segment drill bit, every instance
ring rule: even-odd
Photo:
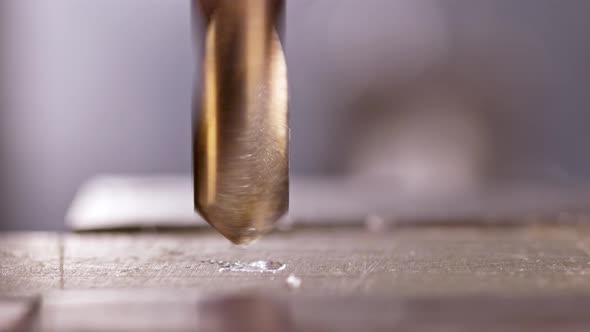
[[[200,90],[196,92],[193,144],[194,162],[194,191],[195,208],[209,224],[232,242],[238,244],[248,244],[271,230],[273,225],[288,210],[289,137],[287,76],[285,59],[278,31],[284,5],[283,0],[199,0],[200,15],[204,17],[202,51],[202,68]]]

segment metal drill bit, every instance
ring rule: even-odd
[[[201,89],[195,101],[196,119],[194,130],[194,169],[195,207],[205,220],[227,238],[237,244],[249,243],[271,230],[272,226],[288,209],[289,138],[287,76],[285,58],[277,29],[284,3],[278,0],[200,0],[201,13],[205,16]]]

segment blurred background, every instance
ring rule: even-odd
[[[286,53],[290,77],[292,143],[291,168],[294,175],[341,175],[363,179],[391,179],[391,191],[449,195],[516,180],[574,182],[590,176],[590,157],[585,144],[590,141],[588,87],[590,83],[589,0],[518,0],[297,0],[287,2]],[[65,213],[80,184],[95,174],[189,174],[191,169],[191,102],[193,75],[197,69],[190,32],[190,2],[186,0],[52,0],[1,0],[0,11],[0,230],[63,230]]]

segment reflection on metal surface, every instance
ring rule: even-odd
[[[302,283],[302,279],[301,278],[294,275],[295,274],[291,274],[287,277],[286,281],[287,287],[290,289],[296,289],[300,288]]]
[[[535,295],[526,292],[504,297],[498,294],[462,295],[456,293],[444,295],[432,293],[427,296],[373,294],[346,296],[335,294],[324,294],[306,295],[293,293],[288,296],[272,296],[254,293],[205,296],[193,289],[71,289],[45,293],[34,331],[46,332],[51,331],[69,332],[74,331],[145,331],[149,326],[149,331],[250,332],[262,332],[279,331],[283,332],[376,331],[453,331],[457,332],[488,331],[588,331],[590,320],[587,311],[590,301],[588,295],[563,292]]]
[[[6,297],[0,296],[0,331],[28,331],[32,329],[34,318],[33,318],[38,310],[40,303],[40,298],[36,296],[26,297]]]
[[[238,295],[232,295],[209,299],[200,303],[199,308],[199,314],[201,318],[200,331],[213,332],[238,331],[255,331],[260,332],[283,331],[295,331],[294,321],[288,304],[276,299],[254,294],[242,294]]]
[[[289,133],[287,113],[288,109],[287,76],[284,54],[276,27],[282,8],[282,1],[265,0],[225,1],[221,0],[211,5],[211,1],[203,1],[201,11],[206,17],[201,99],[195,106],[200,111],[195,125],[194,146],[194,167],[195,207],[209,223],[232,242],[239,244],[251,242],[270,230],[272,226],[288,209],[288,147]]]
[[[250,262],[232,261],[234,262],[218,260],[220,261],[213,260],[209,260],[204,263],[214,264],[219,266],[219,272],[244,272],[275,273],[286,269],[287,265],[277,261],[267,260],[259,260]]]

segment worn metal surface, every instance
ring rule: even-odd
[[[0,233],[0,295],[23,295],[34,294],[49,289],[55,289],[60,287],[62,274],[60,268],[60,239],[57,234],[49,233]]]
[[[271,292],[288,292],[284,279],[292,273],[304,280],[298,293],[327,294],[377,294],[434,295],[486,293],[501,294],[590,293],[590,226],[473,227],[458,226],[454,227],[399,227],[376,233],[359,227],[321,228],[304,228],[271,234],[248,248],[235,247],[214,232],[68,234],[63,236],[63,268],[60,272],[59,238],[52,234],[22,233],[2,235],[0,292],[11,294],[29,294],[48,289],[111,288],[191,288],[214,293],[256,289]],[[219,272],[219,265],[208,263],[210,259],[228,261],[250,261],[269,259],[286,263],[288,268],[273,274],[234,272]]]
[[[426,297],[383,296],[378,295],[349,297],[304,295],[296,294],[270,297],[254,293],[224,296],[207,296],[194,291],[163,289],[153,290],[76,290],[50,293],[45,298],[43,307],[37,321],[38,331],[127,331],[197,331],[210,332],[249,331],[264,332],[268,331],[295,332],[402,331],[406,332],[423,331],[451,331],[455,332],[490,331],[561,331],[586,331],[590,326],[590,298],[577,296],[528,297],[468,296]]]
[[[39,297],[4,297],[0,296],[0,332],[27,331],[32,327],[32,323],[39,307]]]
[[[0,294],[44,294],[38,314],[23,323],[34,325],[36,331],[234,331],[238,325],[243,331],[356,331],[363,329],[374,331],[583,331],[590,327],[590,226],[452,226],[392,227],[374,233],[362,227],[313,227],[273,233],[248,248],[235,247],[214,231],[198,231],[151,233],[101,233],[87,234],[9,233],[0,235]],[[285,263],[288,267],[275,273],[221,272],[217,261],[253,261],[267,258]],[[302,279],[300,288],[287,287],[286,279],[291,273]]]

